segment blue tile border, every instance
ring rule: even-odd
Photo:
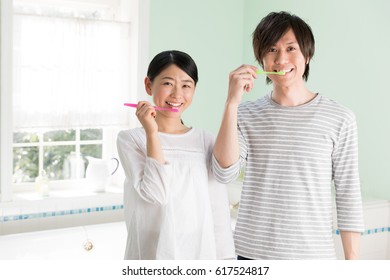
[[[26,220],[39,218],[54,217],[58,217],[68,215],[72,215],[89,213],[96,212],[111,211],[122,210],[124,207],[123,203],[119,205],[115,205],[95,207],[85,208],[66,210],[52,211],[35,213],[15,215],[4,216],[0,216],[0,222],[8,222],[22,220]],[[390,232],[390,226],[386,227],[381,227],[372,229],[368,229],[364,231],[361,235],[370,235],[380,233]],[[335,230],[333,234],[340,235],[340,230]]]
[[[89,208],[85,208],[66,210],[53,211],[33,213],[27,214],[14,215],[4,216],[0,216],[0,222],[6,222],[31,219],[51,217],[56,217],[68,215],[82,214],[96,212],[119,210],[123,209],[125,207],[122,205],[110,205],[112,206],[93,207]]]
[[[368,229],[361,233],[362,237],[364,235],[370,235],[380,233],[390,232],[390,226],[386,227],[381,227],[372,229]],[[335,230],[335,232],[334,232],[336,235],[340,235],[340,230]]]

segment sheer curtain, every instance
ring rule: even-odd
[[[14,129],[19,130],[35,128],[56,128],[109,126],[125,125],[127,121],[127,115],[122,104],[129,99],[130,55],[130,23],[66,17],[14,14],[14,72],[13,95]]]

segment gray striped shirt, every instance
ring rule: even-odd
[[[235,232],[236,254],[253,259],[335,259],[335,253],[333,241],[332,179],[334,183],[338,230],[360,232],[364,231],[358,164],[357,128],[354,114],[346,108],[329,99],[318,94],[311,102],[295,107],[286,107],[273,102],[269,95],[253,102],[247,102],[240,104],[238,112],[238,131],[240,147],[240,161],[225,169],[220,167],[214,157],[213,166],[217,178],[220,182],[227,183],[237,178],[241,167],[245,164],[245,175]]]

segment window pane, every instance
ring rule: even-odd
[[[102,158],[102,145],[100,144],[93,144],[89,145],[82,145],[80,146],[80,150],[83,156],[89,156],[97,158]]]
[[[34,143],[39,142],[39,138],[38,134],[34,133],[24,132],[17,132],[13,133],[13,142],[16,143]]]
[[[76,178],[75,167],[76,169],[76,162],[72,161],[72,157],[75,153],[75,146],[50,146],[44,148],[44,168],[49,178],[53,180],[70,179]],[[84,168],[83,166],[79,168]]]
[[[42,16],[40,11],[34,16],[19,14],[14,14],[14,66],[14,118],[13,123],[15,128],[76,127],[107,125],[128,125],[128,110],[118,110],[118,104],[129,98],[130,87],[131,51],[131,33],[130,23],[122,22],[72,19],[73,12],[71,6],[66,9],[68,14],[63,18],[56,12],[55,3],[50,5],[51,16]],[[52,2],[78,2],[73,0],[51,1]],[[90,14],[95,14],[96,10],[92,9]],[[111,1],[115,2],[134,2],[132,1]]]
[[[75,141],[76,139],[76,131],[73,129],[69,129],[67,130],[49,131],[44,134],[44,140],[45,142],[62,141]]]
[[[103,130],[101,129],[82,129],[80,132],[80,139],[83,140],[102,140],[103,134]]]
[[[38,163],[39,157],[39,152],[38,147],[23,147],[19,148],[13,148],[13,183],[29,182],[33,182],[38,175],[38,171],[39,167]]]

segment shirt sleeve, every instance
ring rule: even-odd
[[[118,154],[126,176],[126,181],[125,186],[132,186],[141,199],[152,204],[163,205],[167,204],[169,193],[169,187],[172,177],[171,167],[169,163],[165,164],[161,164],[152,158],[146,156],[145,152],[140,145],[143,141],[136,141],[134,138],[138,136],[131,133],[128,131],[122,131],[118,134],[117,143]]]
[[[337,215],[337,221],[339,230],[358,232],[364,232],[362,203],[358,165],[358,146],[357,127],[354,115],[349,119],[347,119],[341,128],[336,146],[332,156],[333,168],[333,178],[335,186]]]
[[[230,166],[225,168],[221,167],[218,161],[213,154],[212,157],[212,167],[213,173],[217,181],[223,184],[227,184],[237,179],[243,166],[244,166],[247,158],[247,146],[246,141],[238,125],[237,134],[238,132],[238,137],[240,152],[240,158],[234,163]]]

